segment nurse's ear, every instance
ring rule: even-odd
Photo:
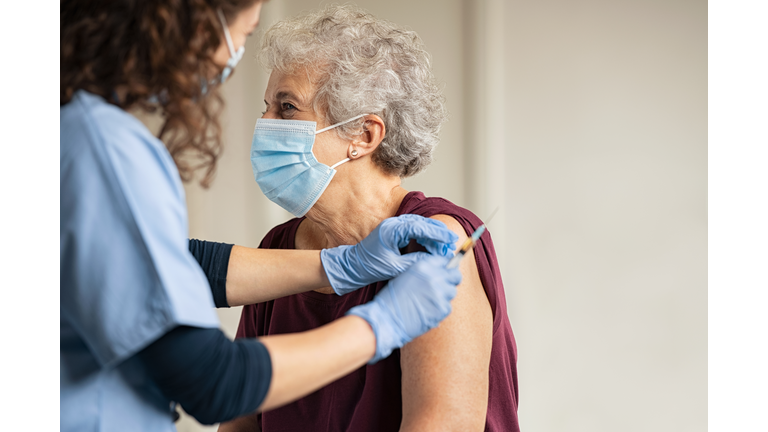
[[[386,132],[386,128],[382,119],[378,115],[371,114],[363,117],[364,121],[362,133],[354,138],[348,149],[347,156],[351,159],[358,159],[373,152],[384,139]]]

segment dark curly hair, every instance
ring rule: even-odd
[[[203,86],[220,68],[213,63],[213,55],[223,41],[222,29],[216,11],[219,7],[230,24],[239,12],[263,0],[60,0],[60,26],[61,66],[60,105],[68,104],[75,92],[81,89],[100,96],[125,110],[138,109],[151,113],[160,109],[165,121],[157,138],[164,141],[184,181],[192,179],[197,168],[206,172],[200,182],[205,188],[210,183],[221,151],[221,128],[217,119],[224,105],[216,85]],[[118,101],[114,90],[119,88],[128,90]]]

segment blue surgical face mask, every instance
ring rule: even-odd
[[[242,57],[244,53],[244,46],[242,46],[235,52],[232,39],[224,16],[221,10],[217,8],[217,13],[221,22],[228,49],[230,53],[230,57],[220,75],[220,83],[223,84],[231,73]]]
[[[302,217],[317,201],[330,183],[336,172],[335,168],[351,159],[347,158],[329,167],[319,162],[315,157],[312,151],[316,135],[367,115],[363,114],[320,130],[316,130],[316,122],[278,119],[258,119],[254,131],[251,152],[251,160],[255,179],[263,193],[272,201],[297,217]]]

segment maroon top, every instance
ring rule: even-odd
[[[332,432],[376,431],[399,431],[402,415],[400,350],[394,350],[389,357],[373,365],[367,365],[297,401],[277,409],[258,415],[263,432],[320,430]],[[480,277],[494,315],[492,347],[489,371],[489,396],[485,431],[519,432],[517,415],[518,385],[516,364],[517,352],[515,339],[509,322],[503,285],[490,233],[486,231],[475,246],[474,253]],[[352,307],[370,301],[386,282],[381,282],[361,288],[344,296],[322,294],[312,291],[244,307],[236,338],[271,335],[306,331],[329,323],[341,317]],[[454,217],[469,235],[483,223],[473,213],[441,198],[426,198],[422,192],[409,192],[403,200],[396,214],[415,214],[427,217],[442,214]],[[296,218],[274,228],[262,240],[260,248],[279,249],[294,249],[296,232],[303,218]]]

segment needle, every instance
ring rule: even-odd
[[[472,249],[477,241],[486,230],[486,225],[495,215],[499,208],[498,206],[480,227],[478,227],[466,241],[461,246],[446,266],[446,268],[452,268],[457,267],[468,251]]]

